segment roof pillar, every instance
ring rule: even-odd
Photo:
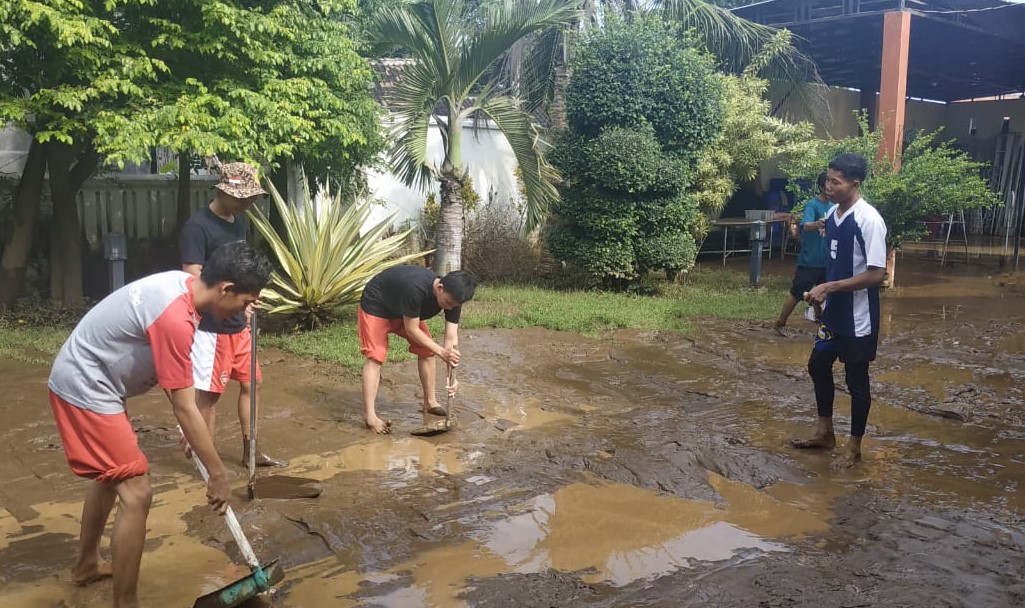
[[[884,14],[882,60],[877,124],[883,131],[883,135],[878,153],[879,158],[890,157],[899,166],[904,134],[911,13],[907,11],[893,11]]]

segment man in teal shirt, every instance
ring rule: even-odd
[[[804,300],[804,293],[825,280],[826,262],[823,234],[826,213],[832,207],[825,192],[826,172],[819,174],[817,182],[818,194],[806,203],[801,224],[801,249],[797,262],[797,266],[790,290],[774,328],[780,335],[787,337],[786,324],[789,317],[798,302]]]

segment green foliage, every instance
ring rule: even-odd
[[[343,19],[356,6],[352,0],[267,0],[256,5],[238,0],[188,0],[179,2],[84,0],[77,2],[43,3],[27,0],[0,3],[0,39],[7,41],[0,62],[0,123],[11,121],[43,142],[52,140],[96,147],[113,166],[146,160],[154,147],[269,163],[281,157],[298,158],[314,169],[329,168],[334,175],[348,175],[355,166],[370,162],[381,148],[377,107],[370,95],[372,73],[367,62],[356,54]]]
[[[701,150],[718,137],[723,118],[723,86],[720,77],[714,73],[712,59],[681,40],[679,34],[658,20],[638,17],[630,22],[611,20],[604,29],[585,36],[574,57],[572,77],[566,95],[567,111],[570,128],[581,135],[593,138],[609,127],[638,128],[645,124],[651,125],[664,151],[683,154],[696,159]]]
[[[771,105],[764,95],[768,85],[766,81],[747,74],[725,76],[725,118],[721,136],[714,144],[705,149],[697,165],[692,191],[700,208],[707,214],[715,214],[721,211],[740,185],[757,178],[760,163],[766,160],[792,154],[801,154],[808,147],[813,130],[811,123],[803,122],[795,125],[771,116]]]
[[[869,161],[869,174],[861,188],[861,195],[878,209],[886,223],[888,232],[887,238],[889,246],[898,247],[905,241],[919,238],[926,233],[924,222],[930,216],[996,205],[1000,202],[980,174],[986,163],[974,162],[964,151],[954,148],[951,142],[940,140],[941,131],[919,135],[904,149],[899,170],[895,170],[893,161],[888,158],[876,159],[881,131],[869,131],[865,115],[858,115],[858,121],[863,135],[839,140],[815,140],[806,152],[783,164],[781,168],[791,181],[790,189],[806,200],[813,193],[801,190],[801,182],[814,186],[817,175],[826,168],[830,159],[841,153],[850,152],[861,154]]]
[[[553,208],[553,218],[547,240],[552,255],[576,266],[609,287],[626,287],[652,270],[661,270],[672,276],[693,266],[697,246],[690,232],[697,218],[695,198],[686,194],[693,165],[706,145],[714,140],[723,120],[722,78],[712,72],[708,60],[660,22],[638,18],[629,23],[614,21],[604,30],[589,34],[579,51],[567,96],[570,130],[556,135],[551,159],[565,178],[561,201]]]
[[[333,195],[328,185],[324,186],[316,198],[304,191],[300,200],[285,202],[272,183],[267,183],[285,228],[285,234],[277,233],[266,216],[255,206],[248,211],[254,225],[268,243],[278,264],[277,270],[272,274],[271,283],[261,294],[261,299],[270,306],[270,313],[296,316],[306,327],[316,327],[331,315],[339,306],[357,303],[364,287],[371,278],[385,269],[422,257],[423,252],[394,257],[409,235],[408,231],[384,237],[391,226],[391,217],[360,233],[370,216],[373,204],[368,200],[360,199],[346,203],[340,194]]]

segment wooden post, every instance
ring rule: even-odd
[[[877,159],[888,158],[892,160],[894,171],[899,170],[903,146],[911,17],[911,12],[901,10],[884,13],[882,58],[877,126],[883,130],[883,135],[877,155]],[[883,285],[889,287],[895,284],[895,251],[889,250],[887,258],[887,277]]]
[[[889,157],[893,160],[895,168],[899,168],[904,133],[911,13],[907,11],[894,11],[884,14],[882,60],[877,125],[883,129],[883,136],[877,158]]]

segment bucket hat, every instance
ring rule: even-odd
[[[215,187],[226,194],[239,199],[243,199],[266,194],[265,190],[260,186],[256,168],[245,163],[238,162],[222,164],[219,169],[221,180]]]

